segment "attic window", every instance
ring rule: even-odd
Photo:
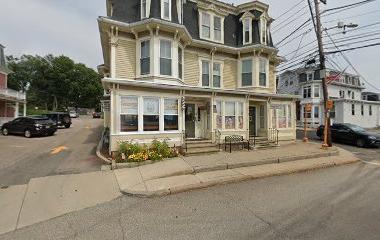
[[[141,0],[141,19],[147,18],[147,0]]]
[[[261,44],[267,44],[267,19],[265,17],[261,17],[260,22],[260,38]]]
[[[167,20],[171,21],[171,0],[161,0],[161,18]]]
[[[250,18],[245,18],[243,21],[243,45],[252,43],[252,19]]]
[[[224,42],[224,18],[211,12],[204,12],[200,11],[199,13],[199,17],[200,23],[199,30],[200,38],[203,39],[209,40],[222,43]]]

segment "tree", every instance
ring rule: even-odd
[[[23,91],[27,93],[28,106],[36,106],[51,110],[62,109],[73,106],[92,108],[97,107],[103,92],[100,79],[102,78],[97,72],[81,63],[76,63],[68,57],[64,56],[59,56],[47,55],[44,57],[38,56],[24,55],[19,58],[8,56],[8,67],[14,72],[9,75],[8,82],[9,87],[14,89]]]

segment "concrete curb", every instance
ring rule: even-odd
[[[99,142],[96,149],[96,154],[98,158],[102,159],[105,163],[110,164],[111,164],[111,161],[101,154],[101,150],[103,146],[104,135],[105,129],[103,129],[100,141]]]
[[[176,185],[172,187],[162,188],[155,190],[147,190],[146,185],[145,186],[145,190],[134,190],[132,186],[131,189],[121,189],[120,191],[124,194],[140,197],[150,197],[163,196],[187,191],[220,185],[239,182],[243,181],[276,176],[292,174],[337,166],[355,163],[359,162],[359,159],[355,158],[347,159],[341,159],[317,161],[308,163],[308,159],[301,160],[298,166],[293,162],[285,162],[278,164],[278,163],[255,166],[239,168],[235,168],[234,172],[239,174],[235,176],[227,175],[217,178],[204,181],[200,180],[199,183],[193,184]],[[270,171],[256,171],[256,173],[250,174],[244,174],[244,170],[256,170],[252,168],[271,167],[275,167]],[[197,174],[193,174],[191,175],[182,175],[185,176],[197,176]],[[220,172],[225,171],[229,171],[227,170],[220,170]]]

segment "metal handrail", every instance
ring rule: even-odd
[[[278,146],[279,138],[279,130],[276,128],[269,128],[268,131],[268,140],[275,141]]]

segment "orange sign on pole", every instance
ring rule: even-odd
[[[327,103],[327,109],[330,110],[333,108],[333,101],[332,100],[328,100]]]

